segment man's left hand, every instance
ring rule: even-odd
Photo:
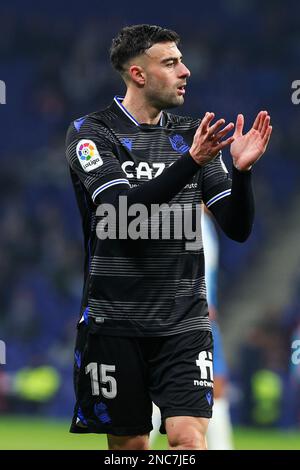
[[[266,150],[272,131],[272,127],[270,124],[270,117],[267,111],[260,111],[258,114],[251,129],[247,133],[243,135],[244,117],[241,113],[237,117],[235,132],[233,136],[235,140],[233,142],[230,147],[230,151],[233,159],[233,163],[236,168],[241,171],[246,171],[250,170],[253,164],[256,163]]]

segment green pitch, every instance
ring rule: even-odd
[[[107,449],[105,436],[92,434],[88,435],[75,435],[68,432],[69,423],[65,421],[58,421],[42,419],[38,419],[7,417],[0,416],[0,450],[16,449],[21,450],[55,449],[59,450],[64,449],[85,450],[92,449]],[[273,449],[295,449],[300,450],[300,431],[258,430],[242,428],[235,428],[234,433],[235,449],[258,449],[262,450]],[[166,439],[165,436],[159,436],[154,445],[153,449],[167,449]]]

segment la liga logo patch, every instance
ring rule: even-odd
[[[99,153],[95,143],[91,140],[87,139],[83,139],[78,142],[76,149],[76,153],[80,163],[83,169],[87,172],[89,172],[99,167],[104,163]]]

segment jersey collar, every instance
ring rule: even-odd
[[[124,97],[119,96],[115,96],[114,98],[114,102],[117,107],[122,113],[123,116],[127,118],[133,123],[137,126],[149,126],[146,124],[140,124],[130,113],[123,105],[122,102],[124,98]],[[164,118],[164,113],[162,112],[160,120],[157,126],[163,126]]]

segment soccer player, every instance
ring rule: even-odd
[[[147,450],[151,423],[152,400],[160,409],[162,417],[162,432],[166,432],[170,449],[206,449],[206,432],[213,405],[212,338],[205,293],[203,248],[198,238],[190,244],[190,230],[179,238],[177,215],[182,213],[185,221],[197,226],[197,210],[202,202],[209,208],[226,234],[230,237],[241,242],[247,239],[252,227],[254,207],[251,185],[251,167],[265,152],[271,134],[270,117],[266,111],[259,112],[249,133],[243,134],[243,115],[239,114],[235,125],[220,119],[213,123],[214,113],[207,111],[202,120],[174,115],[164,110],[182,105],[190,72],[184,64],[179,48],[179,37],[175,32],[153,25],[137,25],[123,28],[111,44],[111,62],[124,80],[127,88],[125,97],[116,97],[108,108],[78,119],[70,125],[67,136],[66,151],[83,226],[85,250],[85,278],[75,354],[75,382],[76,402],[71,432],[107,433],[109,450]],[[220,151],[229,145],[233,162],[232,181],[223,163]],[[169,236],[161,227],[168,214],[171,221]],[[141,227],[146,221],[152,223],[148,239]],[[140,236],[133,229],[140,225]],[[227,136],[235,127],[233,137]],[[172,207],[172,214],[168,213],[168,207]]]

